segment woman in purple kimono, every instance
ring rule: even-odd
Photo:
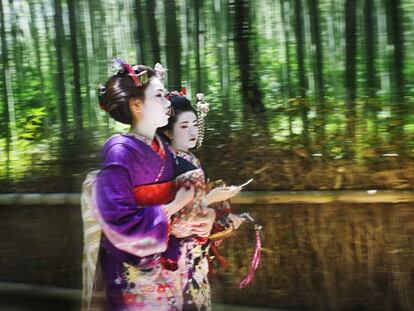
[[[95,204],[94,215],[99,222],[102,233],[100,242],[99,261],[106,286],[106,309],[111,311],[132,310],[182,310],[182,298],[171,275],[161,266],[161,255],[167,248],[170,232],[170,215],[177,212],[193,199],[195,190],[191,187],[182,187],[177,192],[174,183],[174,158],[166,144],[155,135],[156,129],[168,123],[170,102],[165,98],[165,90],[161,81],[163,73],[158,64],[155,69],[140,65],[132,66],[119,61],[120,71],[110,78],[106,84],[100,88],[100,106],[116,121],[132,125],[128,133],[116,135],[107,140],[103,149],[103,160],[102,169],[96,174],[96,184],[92,194]]]
[[[213,224],[217,221],[215,210],[206,206],[217,202],[224,201],[234,196],[240,191],[242,187],[218,187],[207,193],[205,173],[200,162],[190,150],[195,147],[199,138],[199,126],[200,120],[197,116],[197,112],[186,97],[173,93],[170,98],[173,114],[167,125],[160,130],[170,142],[175,159],[176,171],[176,184],[191,183],[195,189],[195,198],[187,206],[171,217],[171,231],[173,236],[170,238],[168,251],[163,255],[163,259],[168,261],[171,266],[176,265],[174,273],[179,280],[183,295],[183,310],[211,310],[210,284],[208,279],[209,267],[209,250],[211,243],[209,238]],[[232,221],[233,229],[237,229],[243,221],[240,217],[230,214],[227,219]],[[177,244],[180,251],[180,256],[173,252],[177,249]]]

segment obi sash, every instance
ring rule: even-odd
[[[134,196],[136,201],[139,206],[141,205],[144,206],[158,204],[163,204],[171,202],[175,197],[177,191],[177,187],[174,181],[166,181],[168,182],[150,184],[138,186],[134,188]],[[168,270],[176,271],[178,267],[177,261],[166,257],[164,253],[161,259],[161,265]],[[169,246],[171,249],[172,244],[170,243],[174,240],[169,239]],[[179,245],[175,245],[175,247],[172,247],[178,249]],[[167,230],[170,231],[170,228]]]
[[[133,191],[135,199],[138,205],[143,206],[153,205],[158,204],[165,204],[170,202],[174,200],[177,190],[176,186],[174,181],[169,181],[165,182],[143,185],[135,187]]]

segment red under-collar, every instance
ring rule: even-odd
[[[156,138],[154,138],[154,139],[151,143],[151,147],[154,151],[158,153],[163,160],[165,160],[166,156],[164,148],[161,146]]]

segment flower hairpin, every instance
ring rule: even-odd
[[[162,82],[165,78],[166,70],[160,63],[156,63],[154,69],[154,70],[156,73],[157,78]]]
[[[123,64],[125,64],[125,62],[120,58],[114,57],[112,60],[112,67],[117,70],[118,73],[122,73],[124,71]]]

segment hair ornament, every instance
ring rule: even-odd
[[[139,81],[141,86],[147,84],[149,81],[148,77],[148,73],[147,70],[145,70],[141,72],[137,74],[136,73],[136,77],[137,77]],[[134,71],[135,73],[135,70]]]
[[[197,92],[196,97],[198,101],[196,105],[197,112],[198,126],[198,133],[197,148],[201,147],[204,138],[205,128],[205,118],[207,114],[209,111],[209,104],[204,102],[204,97],[206,96],[202,93],[198,93]]]
[[[114,58],[113,61],[113,67],[117,69],[118,73],[122,73],[127,72],[137,87],[141,87],[149,82],[148,75],[147,71],[145,70],[137,74],[138,73],[135,72],[139,70],[139,66],[137,65],[132,66],[120,58]]]
[[[142,86],[141,79],[139,79],[137,74],[136,73],[129,64],[125,63],[123,66],[126,71],[128,74],[132,79],[134,83],[137,87],[141,87]],[[145,72],[147,71],[142,71]]]
[[[127,64],[123,59],[116,57],[115,56],[112,60],[112,67],[116,70],[118,74],[120,74],[124,73],[126,69],[125,69],[124,65]]]
[[[106,86],[102,83],[100,83],[98,87],[98,91],[99,97],[101,99],[106,95],[107,91],[107,90]],[[99,101],[99,105],[101,109],[107,112],[109,112],[108,111],[107,107],[103,104],[101,100],[100,99]]]
[[[157,78],[161,80],[159,81],[164,81],[166,72],[166,68],[165,70],[164,68],[160,63],[156,63],[154,69],[154,70],[156,73]]]
[[[204,102],[204,97],[206,96],[202,93],[197,93],[196,96],[198,101],[196,105],[198,111],[200,111],[203,115],[202,117],[204,118],[209,111],[209,104]]]
[[[98,87],[99,96],[105,96],[107,92],[107,87],[102,83],[100,83]]]
[[[170,100],[170,97],[173,96],[181,96],[186,97],[186,88],[181,86],[180,91],[176,91],[176,90],[168,92],[167,97],[166,95],[167,100]]]

